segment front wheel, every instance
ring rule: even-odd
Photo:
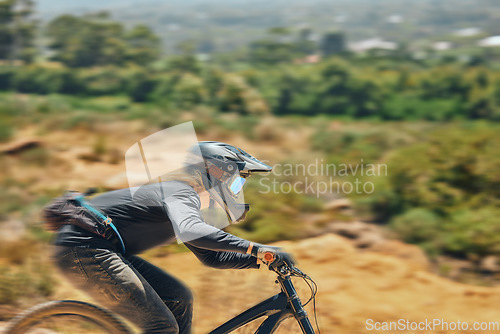
[[[63,300],[44,303],[36,306],[20,314],[10,321],[5,332],[7,334],[27,334],[46,333],[55,334],[70,333],[74,334],[93,333],[126,334],[131,334],[132,332],[126,325],[111,312],[100,307],[88,303],[77,301]]]

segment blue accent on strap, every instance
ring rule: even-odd
[[[115,226],[111,221],[108,225],[112,226],[111,227],[116,233],[120,241],[121,246],[124,254],[125,254],[126,251],[124,243],[122,238],[120,234]]]
[[[89,210],[95,214],[100,218],[102,219],[105,224],[111,226],[111,227],[115,232],[119,239],[123,252],[125,254],[126,250],[123,239],[122,238],[116,227],[112,222],[110,218],[106,216],[86,202],[83,196],[77,196],[79,197],[75,197],[75,200],[79,202],[81,206],[82,206]]]
[[[75,198],[80,204],[82,206],[90,210],[91,211],[104,221],[108,219],[108,217],[106,216],[86,202],[83,196],[79,196]]]

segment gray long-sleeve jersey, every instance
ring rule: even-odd
[[[176,239],[183,241],[188,248],[205,264],[217,268],[258,268],[255,258],[245,253],[249,246],[249,241],[237,237],[205,223],[200,214],[200,198],[194,189],[186,183],[178,181],[170,181],[143,186],[139,188],[118,190],[105,193],[94,198],[90,202],[93,207],[100,209],[110,217],[122,236],[128,255],[136,254],[159,245],[173,243]],[[58,233],[55,244],[63,246],[76,246],[89,245],[93,247],[113,247],[112,243],[105,239],[72,225],[65,225]]]

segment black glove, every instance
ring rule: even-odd
[[[281,248],[272,246],[262,245],[258,244],[253,246],[252,255],[256,257],[261,260],[264,264],[268,265],[269,269],[274,269],[281,266],[286,265],[292,268],[295,263],[295,261],[290,253],[284,252]]]
[[[270,269],[274,269],[281,266],[285,265],[289,267],[293,267],[295,263],[295,261],[292,254],[286,252],[280,251],[276,254],[276,259],[271,263],[268,265]]]

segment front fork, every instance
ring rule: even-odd
[[[314,330],[310,322],[306,312],[295,289],[291,280],[290,275],[283,275],[285,276],[278,275],[278,282],[281,286],[282,291],[286,294],[288,303],[290,305],[294,315],[300,326],[304,334],[315,334]]]

